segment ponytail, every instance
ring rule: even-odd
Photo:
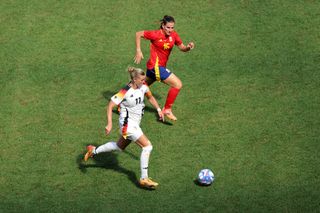
[[[128,67],[128,68],[127,70],[130,76],[131,81],[132,80],[138,76],[140,75],[144,76],[145,74],[145,73],[142,69],[133,67]]]

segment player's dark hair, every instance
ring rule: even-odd
[[[171,22],[175,23],[175,21],[173,17],[171,16],[166,15],[159,21],[161,22],[160,29],[162,29],[162,25],[166,25],[167,23]]]

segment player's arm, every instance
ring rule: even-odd
[[[145,95],[148,99],[148,100],[155,109],[157,109],[157,110],[159,117],[160,120],[164,121],[164,117],[161,109],[157,101],[154,97],[150,91],[145,94]]]
[[[184,52],[187,52],[193,49],[195,45],[194,44],[193,42],[189,42],[188,45],[185,45],[182,43],[179,45],[178,46],[179,49]]]
[[[107,124],[105,128],[105,132],[107,136],[111,131],[112,127],[112,113],[113,113],[112,111],[115,106],[117,106],[116,102],[115,104],[111,99],[107,107]]]
[[[135,38],[136,46],[136,53],[134,59],[134,63],[139,64],[144,57],[143,58],[143,54],[141,50],[141,38],[143,37],[144,33],[144,31],[138,31],[140,32],[136,32],[136,40]]]

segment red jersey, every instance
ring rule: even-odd
[[[172,49],[174,45],[180,46],[179,45],[183,43],[178,34],[174,31],[169,35],[171,36],[167,36],[159,29],[160,30],[144,31],[143,37],[151,41],[150,48],[150,57],[147,63],[147,67],[148,69],[152,69],[156,66],[161,66],[166,67],[167,62]]]

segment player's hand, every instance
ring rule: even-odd
[[[105,134],[107,135],[111,132],[112,126],[112,124],[108,124],[105,128]]]
[[[163,122],[166,121],[164,119],[164,115],[162,111],[158,111],[159,119],[160,120]]]
[[[142,51],[141,50],[137,50],[136,53],[135,57],[134,58],[134,63],[139,64],[140,64],[141,60],[144,58],[143,55]]]
[[[195,45],[193,42],[189,42],[187,46],[189,48],[190,48],[191,51],[194,47]]]

